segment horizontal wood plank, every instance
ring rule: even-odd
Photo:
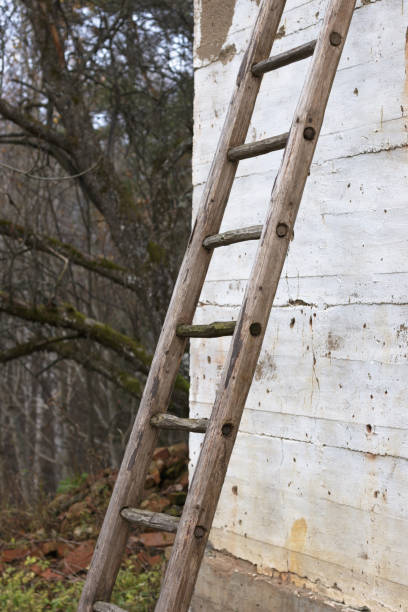
[[[228,245],[240,242],[259,239],[262,231],[262,225],[256,225],[234,230],[233,230],[207,237],[203,243],[204,247],[209,249]]]
[[[307,58],[313,55],[317,40],[313,40],[277,55],[271,57],[256,64],[252,68],[252,73],[256,76],[260,76],[266,73],[287,65]]]
[[[170,414],[162,413],[154,416],[151,420],[151,425],[161,429],[187,431],[197,433],[205,433],[208,425],[208,419],[195,419],[181,418]]]
[[[97,601],[93,606],[93,608],[94,612],[127,612],[124,609],[117,606],[111,603]]]
[[[209,324],[197,325],[181,325],[177,326],[177,336],[182,337],[209,338],[213,338],[225,336],[232,336],[235,328],[236,322],[234,321],[228,321],[226,322],[214,322]]]
[[[121,516],[131,523],[135,525],[146,527],[148,528],[171,533],[175,533],[177,530],[179,518],[165,514],[152,512],[147,510],[132,508],[125,508],[121,510]]]
[[[288,139],[289,133],[287,132],[282,134],[255,142],[241,145],[231,148],[228,152],[228,159],[231,161],[237,161],[262,155],[285,148]]]

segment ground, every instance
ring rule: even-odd
[[[74,612],[92,555],[96,539],[117,474],[109,468],[93,475],[83,474],[60,483],[57,495],[51,499],[46,499],[30,511],[7,507],[0,512],[0,611],[37,612],[45,610]],[[126,553],[116,585],[112,601],[130,612],[148,612],[154,608],[164,566],[175,535],[162,532],[142,532],[134,528],[129,539]],[[146,482],[141,508],[180,516],[185,497],[188,482],[187,461],[187,447],[184,443],[156,449]]]

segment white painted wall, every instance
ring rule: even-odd
[[[408,610],[408,86],[406,70],[406,35],[408,23],[408,0],[359,0],[333,90],[273,311],[210,538],[212,545],[257,564],[261,572],[293,572],[292,578],[349,605],[370,607],[372,611]],[[194,211],[198,205],[240,63],[259,7],[254,0],[236,0],[233,19],[222,49],[236,50],[231,57],[195,57]],[[255,241],[216,250],[194,322],[235,319],[258,245]],[[281,152],[241,162],[224,220],[222,230],[263,223],[270,193],[281,158]],[[265,76],[248,137],[249,142],[288,130],[309,59]],[[230,338],[191,342],[191,416],[209,416]],[[285,35],[274,44],[275,54],[316,37],[327,0],[288,0],[282,24]],[[196,48],[200,46],[200,22],[203,10],[215,0],[196,0]],[[201,435],[191,435],[192,467],[198,456]]]

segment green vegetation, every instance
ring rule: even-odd
[[[70,493],[79,487],[84,484],[88,477],[88,473],[84,473],[69,477],[60,481],[57,488],[57,494],[64,493]]]
[[[0,612],[42,612],[47,610],[57,612],[75,612],[83,584],[82,580],[78,579],[70,581],[64,580],[46,580],[37,575],[38,570],[42,572],[47,571],[48,563],[32,557],[28,557],[23,568],[8,567],[0,576]],[[119,574],[111,601],[131,612],[152,612],[159,591],[161,571],[160,567],[151,569],[145,572],[137,574],[138,563],[131,557],[125,563]]]
[[[39,612],[46,611],[75,612],[87,570],[90,564],[96,540],[116,478],[116,471],[107,467],[94,474],[80,473],[60,481],[56,497],[44,499],[28,511],[4,507],[0,512],[0,612]],[[160,532],[150,533],[137,528],[132,530],[111,601],[128,612],[149,612],[153,610],[158,594],[163,567],[174,538],[171,534]],[[155,450],[145,485],[145,493],[140,507],[157,512],[164,512],[173,516],[180,516],[185,499],[188,485],[188,446],[182,442],[168,447],[160,447]]]

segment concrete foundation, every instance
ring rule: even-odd
[[[190,612],[319,612],[335,611],[348,612],[355,609],[331,600],[325,599],[305,588],[299,588],[292,583],[289,575],[283,575],[272,577],[259,574],[255,565],[220,552],[210,551],[206,555],[200,573],[191,607]],[[366,610],[370,608],[359,608]]]

